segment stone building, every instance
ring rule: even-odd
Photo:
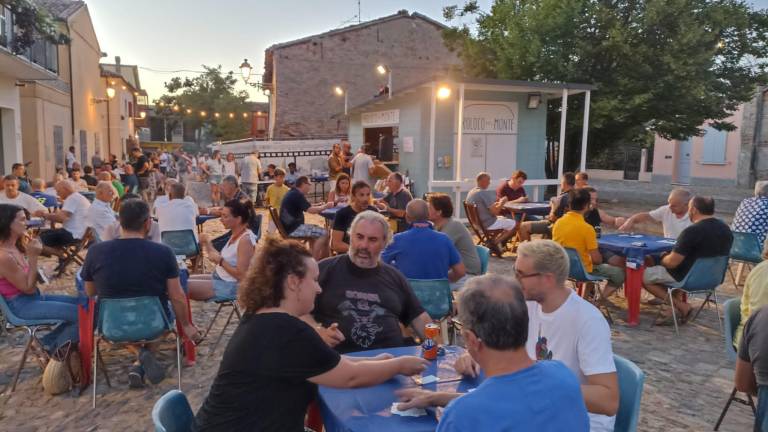
[[[445,47],[442,36],[444,25],[424,15],[403,10],[393,15],[292,41],[273,45],[266,50],[264,71],[262,82],[270,94],[269,136],[274,139],[345,136],[347,129],[347,120],[343,114],[345,101],[350,108],[369,100],[387,84],[388,76],[377,72],[377,65],[383,65],[391,71],[392,93],[430,79],[434,74],[458,68],[461,60]],[[334,93],[337,86],[344,90],[345,96]]]

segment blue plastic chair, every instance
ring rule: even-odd
[[[735,362],[737,354],[733,342],[737,330],[741,320],[741,298],[733,298],[728,300],[723,304],[724,314],[724,328],[725,352],[730,361]],[[717,431],[725,417],[732,402],[736,402],[751,407],[754,415],[756,410],[752,396],[747,394],[747,399],[743,399],[737,396],[737,389],[734,387],[715,425],[714,430]]]
[[[733,241],[730,253],[731,261],[739,264],[739,268],[735,276],[729,264],[728,270],[733,281],[736,286],[740,285],[743,267],[761,263],[763,261],[762,254],[762,247],[756,234],[749,232],[741,232],[733,231]]]
[[[450,283],[448,279],[407,279],[414,293],[419,300],[421,304],[433,320],[440,320],[448,316],[452,310],[452,295],[450,287]]]
[[[718,317],[718,323],[721,331],[723,331],[720,313],[717,302],[716,288],[723,283],[728,266],[729,256],[698,258],[693,265],[683,280],[675,284],[667,286],[668,298],[672,309],[673,319],[676,334],[679,334],[676,313],[672,300],[672,293],[676,290],[680,290],[684,291],[688,294],[706,293],[706,297],[690,321],[694,321],[705,305],[714,298],[715,307]]]
[[[642,395],[645,376],[644,372],[633,362],[618,355],[614,355],[614,359],[619,385],[619,407],[615,421],[614,432],[635,432],[639,421],[640,409]]]
[[[587,272],[577,251],[571,248],[564,248],[568,254],[569,262],[569,278],[574,284],[587,283],[593,283],[600,299],[603,299],[602,290],[599,283],[605,281],[605,277],[593,275]],[[614,324],[608,307],[603,307],[598,303],[596,305],[601,311],[609,323]]]
[[[154,296],[143,296],[145,297],[122,298],[102,298],[98,299],[96,326],[93,337],[93,408],[96,404],[97,370],[98,360],[102,361],[99,349],[99,341],[104,340],[114,344],[139,343],[148,343],[156,341],[167,332],[173,333],[176,341],[178,380],[179,391],[181,388],[181,366],[180,339],[173,326],[166,316],[158,297]],[[107,383],[111,386],[106,372]]]
[[[170,390],[157,400],[152,410],[152,419],[156,432],[191,432],[194,416],[187,398],[184,393],[178,390]]]
[[[8,330],[15,331],[23,329],[26,330],[28,335],[24,350],[12,383],[11,392],[14,392],[21,372],[25,364],[29,351],[34,343],[40,348],[42,344],[37,337],[36,332],[40,330],[48,330],[63,322],[62,320],[46,319],[39,319],[31,320],[19,318],[9,307],[4,297],[0,294],[0,311],[5,318],[6,328],[10,325],[12,327]]]
[[[189,229],[187,230],[179,230],[165,231],[161,232],[161,242],[171,248],[176,256],[184,256],[188,258],[199,256],[200,252],[199,246],[193,230]]]
[[[490,256],[490,249],[482,245],[476,245],[476,249],[480,260],[481,266],[480,275],[486,274],[488,269]]]

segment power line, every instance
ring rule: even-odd
[[[196,73],[200,74],[204,73],[204,71],[200,71],[187,69],[171,70],[161,70],[142,66],[138,66],[138,68],[144,70],[157,73],[183,73],[181,72]]]

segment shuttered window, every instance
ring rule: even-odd
[[[715,129],[708,125],[705,130],[705,134],[703,140],[702,163],[718,164],[722,164],[726,162],[726,153],[727,131],[720,131]]]

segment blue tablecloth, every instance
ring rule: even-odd
[[[373,432],[392,431],[405,432],[428,431],[433,432],[437,426],[434,409],[427,409],[428,415],[419,417],[406,417],[392,414],[390,410],[393,402],[398,401],[395,391],[405,387],[414,387],[416,383],[410,377],[398,376],[374,387],[354,389],[339,389],[320,387],[320,405],[326,432],[358,432],[369,431]],[[461,347],[447,346],[445,355],[432,362],[422,376],[434,375],[447,380],[457,376],[453,368],[454,361],[465,351]],[[427,390],[451,391],[466,392],[477,387],[483,378],[479,377],[474,379],[466,378],[461,381],[428,384],[421,387]],[[348,354],[351,356],[370,357],[383,353],[389,353],[395,356],[412,355],[421,355],[421,346],[412,346],[368,351]]]
[[[504,207],[517,213],[521,213],[525,214],[529,216],[547,216],[550,212],[550,202],[530,202],[528,203],[506,203]]]
[[[342,206],[336,206],[338,207],[334,207],[327,209],[324,210],[319,214],[323,217],[331,221],[335,218],[336,213],[341,209],[345,207]]]
[[[644,257],[648,255],[653,255],[672,250],[675,246],[675,240],[653,235],[617,233],[615,234],[604,234],[598,240],[599,247],[620,255],[626,257],[628,264],[639,266],[643,264]]]

